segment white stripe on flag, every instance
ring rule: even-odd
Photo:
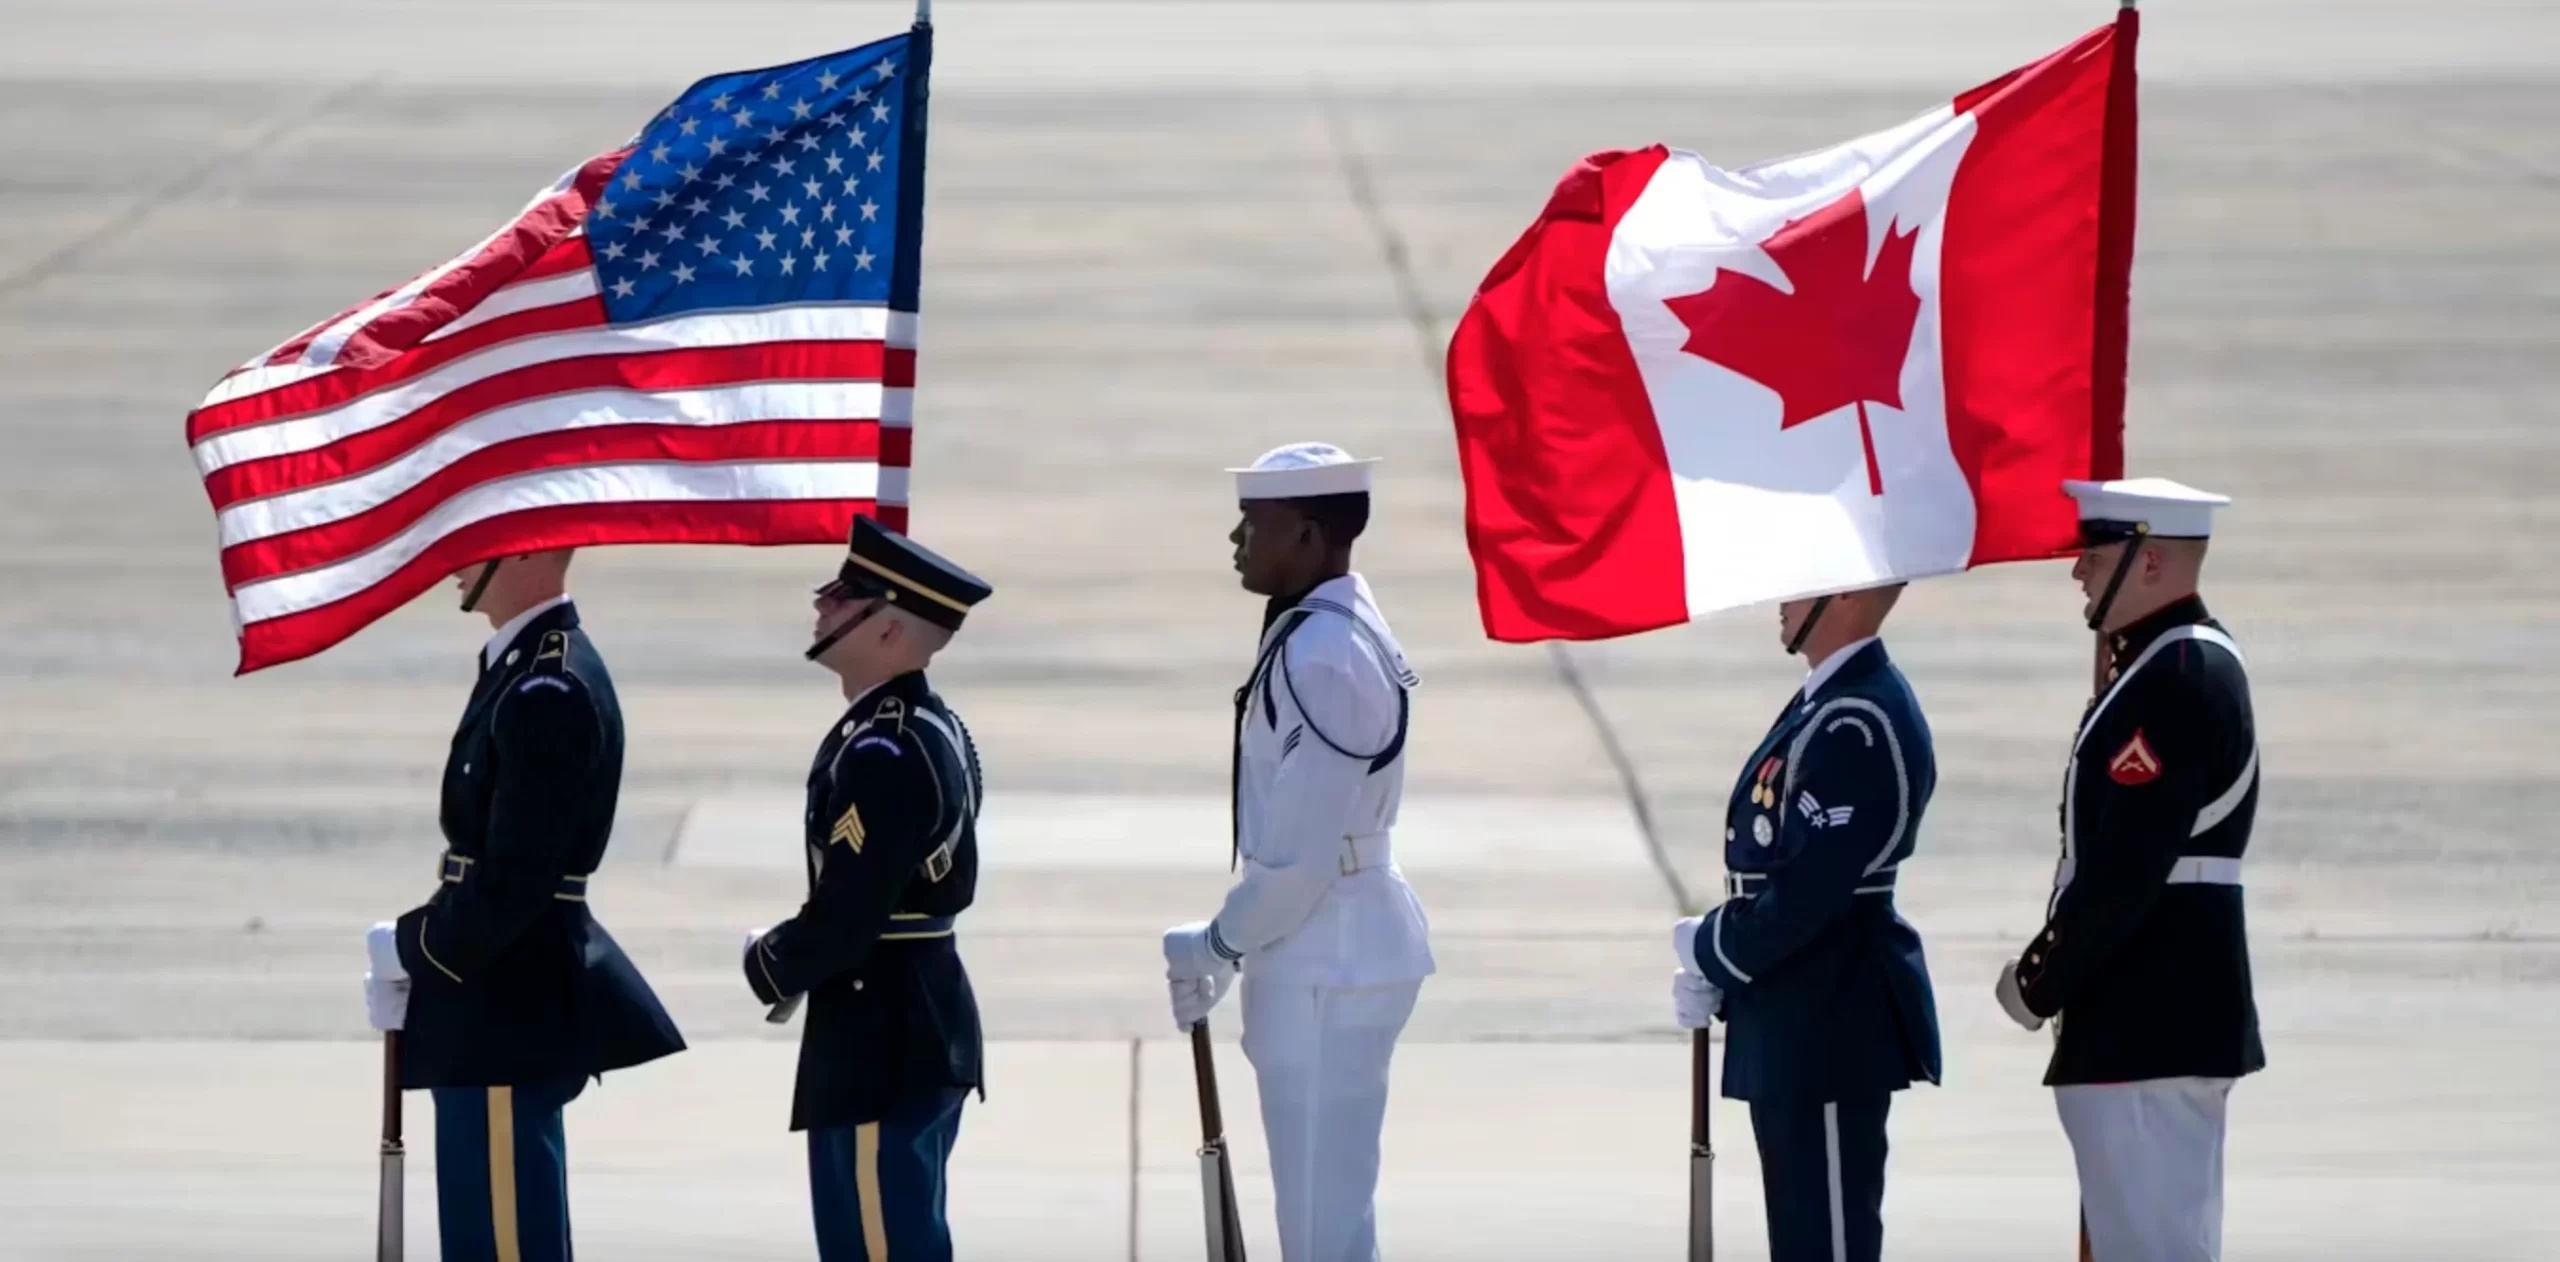
[[[738,312],[675,316],[644,324],[596,327],[527,338],[472,353],[392,388],[372,393],[326,411],[219,432],[196,443],[194,453],[201,477],[248,460],[312,450],[395,422],[456,389],[507,372],[555,360],[593,356],[796,341],[886,341],[890,347],[913,347],[916,317],[875,305],[805,305]]]
[[[431,343],[500,317],[594,297],[600,293],[592,266],[576,271],[508,285],[491,294],[474,308],[421,339],[421,343]]]
[[[254,361],[215,385],[199,404],[198,408],[206,408],[248,397],[335,371],[334,367],[309,367],[297,361],[273,364]]]
[[[535,435],[623,425],[710,427],[766,421],[821,422],[877,419],[885,389],[875,382],[772,382],[665,393],[606,388],[532,400],[492,410],[439,434],[428,443],[359,476],[233,505],[218,516],[223,548],[349,518],[382,506],[462,459],[500,443]],[[904,411],[910,389],[889,390]]]
[[[879,467],[873,462],[832,462],[708,464],[630,464],[548,469],[487,483],[452,498],[381,545],[336,564],[249,584],[233,592],[239,622],[255,623],[327,605],[384,581],[445,535],[474,523],[526,510],[574,504],[605,504],[874,499],[881,481]]]

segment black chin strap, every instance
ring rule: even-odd
[[[841,639],[870,618],[884,606],[886,602],[874,601],[861,612],[838,627],[821,637],[804,652],[806,660],[815,661]]]
[[[2130,567],[2146,539],[2148,526],[2138,524],[2120,556],[2106,587],[2089,614],[2087,624],[2092,631],[2104,632],[2107,615],[2129,573]]]
[[[461,603],[460,610],[466,613],[473,612],[493,579],[503,559],[492,559],[485,564],[480,574]]]
[[[1787,644],[1786,650],[1789,655],[1798,655],[1833,598],[1832,596],[1824,596],[1815,600],[1802,622]]]

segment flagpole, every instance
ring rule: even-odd
[[[2123,443],[2129,367],[2130,275],[2134,242],[2135,185],[2138,172],[2136,47],[2140,28],[2139,0],[2119,0],[2102,136],[2095,352],[2093,386],[2092,476],[2100,480],[2123,476]],[[2093,629],[2092,699],[2105,694],[2111,662],[2110,637],[2102,625]],[[2092,1262],[2093,1254],[2084,1208],[2077,1214],[2077,1262]],[[2123,546],[2137,549],[2144,542],[2138,537]]]

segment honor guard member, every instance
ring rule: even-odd
[[[1684,1027],[1700,1029],[1719,1011],[1728,1024],[1722,1095],[1747,1102],[1759,1153],[1772,1262],[1871,1262],[1881,1254],[1887,1118],[1892,1092],[1941,1078],[1941,1058],[1933,995],[1919,935],[1895,910],[1898,868],[1911,856],[1936,775],[1932,739],[1916,699],[1877,634],[1903,590],[1898,584],[1782,605],[1780,643],[1812,664],[1805,681],[1745,763],[1730,800],[1725,836],[1726,898],[1718,907],[1675,926],[1675,1016]]]
[[[2214,510],[2229,500],[2161,479],[2064,483],[2078,503],[2084,549],[2072,572],[2087,598],[2087,624],[2106,637],[2109,681],[2084,714],[2069,762],[2061,810],[2061,854],[2045,923],[2021,958],[2002,968],[1995,992],[2004,1011],[2031,1031],[2050,1018],[2058,1028],[2047,1076],[2077,1163],[2085,1237],[2095,1262],[2207,1262],[2220,1256],[2225,1111],[2232,1082],[2265,1066],[2252,989],[2239,873],[2258,799],[2258,751],[2245,668],[2239,649],[2196,594]]]
[[[1235,474],[1242,518],[1229,537],[1243,588],[1269,598],[1252,670],[1236,696],[1232,844],[1242,874],[1214,919],[1173,927],[1163,939],[1177,1028],[1203,1019],[1242,971],[1242,1047],[1255,1072],[1273,1175],[1281,1250],[1287,1262],[1364,1262],[1377,1256],[1374,1200],[1392,1051],[1434,966],[1423,909],[1394,862],[1390,842],[1403,787],[1410,693],[1418,682],[1350,556],[1369,514],[1370,465],[1331,445],[1308,443],[1277,448]]]
[[[482,613],[497,629],[476,658],[478,678],[451,745],[442,781],[440,883],[425,905],[371,931],[367,1005],[375,1028],[398,1031],[400,1086],[430,1090],[434,1106],[440,1253],[449,1262],[565,1262],[571,1255],[563,1110],[591,1077],[672,1054],[685,1047],[677,1029],[634,966],[590,911],[589,880],[607,849],[621,778],[625,734],[613,684],[565,591],[569,550],[491,560],[455,576],[463,611]]]
[[[946,1262],[954,1255],[946,1217],[946,1173],[966,1094],[981,1085],[981,1031],[974,993],[954,941],[955,918],[972,904],[979,863],[974,829],[983,793],[976,749],[960,719],[930,687],[924,670],[991,588],[978,578],[867,517],[856,519],[838,577],[816,591],[815,641],[805,654],[838,676],[848,707],[822,739],[808,775],[804,832],[809,897],[789,921],[749,935],[743,965],[749,987],[780,1022],[806,997],[807,1011],[790,1127],[805,1132],[818,1253],[825,1262]]]

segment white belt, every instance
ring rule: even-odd
[[[1339,860],[1339,870],[1342,875],[1351,875],[1362,871],[1390,866],[1393,862],[1389,833],[1378,833],[1361,836],[1345,836]]]
[[[2190,856],[2178,859],[2167,879],[2168,884],[2212,885],[2237,886],[2241,884],[2241,860],[2234,857],[2202,856]]]

